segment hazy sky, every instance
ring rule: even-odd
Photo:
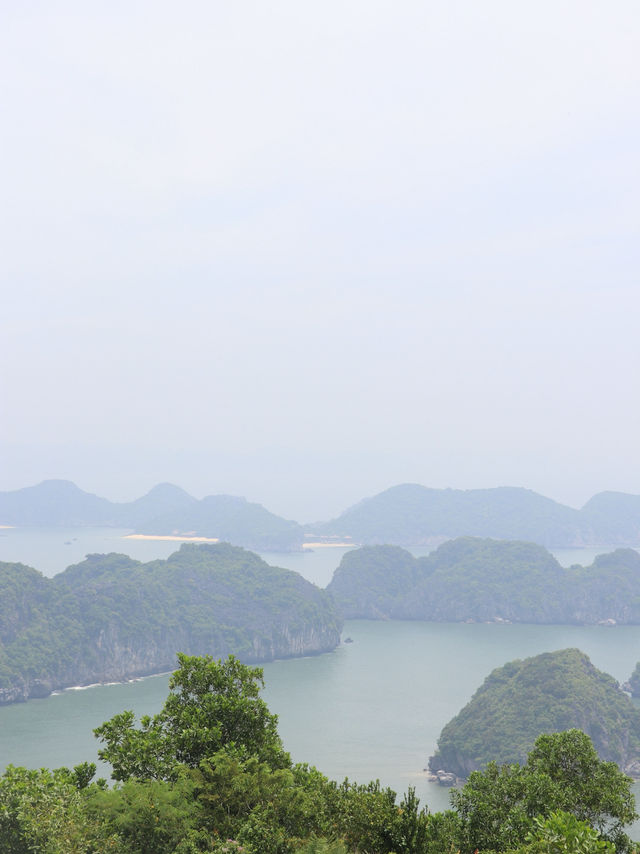
[[[1,490],[62,476],[111,499],[134,499],[159,481],[174,481],[196,495],[224,492],[246,496],[300,522],[333,515],[361,498],[406,480],[436,487],[525,486],[576,506],[604,488],[640,493],[640,93],[640,5],[616,0],[356,2],[54,2],[26,2],[0,5],[2,359]]]

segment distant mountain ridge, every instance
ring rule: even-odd
[[[428,545],[447,539],[464,536],[488,537],[509,540],[526,540],[550,547],[580,547],[592,545],[640,545],[640,496],[609,492],[597,494],[580,510],[563,505],[530,490],[517,487],[502,487],[470,490],[432,489],[416,484],[405,484],[392,487],[351,507],[335,519],[314,526],[314,531],[323,536],[351,537],[355,543],[365,544]]]
[[[302,547],[304,532],[300,525],[272,514],[262,506],[240,497],[220,495],[196,499],[177,486],[166,483],[157,485],[144,496],[129,503],[115,503],[82,490],[70,481],[50,480],[35,486],[0,494],[0,524],[20,526],[102,526],[132,528],[139,533],[153,535],[189,535],[221,539],[244,547],[262,550],[296,550]]]
[[[462,536],[471,536],[535,542],[547,547],[620,546],[640,546],[640,496],[606,491],[595,495],[579,510],[563,505],[530,490],[518,487],[467,490],[433,489],[416,484],[400,484],[359,502],[333,520],[306,525],[277,516],[261,505],[236,496],[211,495],[199,500],[173,484],[160,484],[132,503],[116,503],[84,491],[68,480],[48,480],[36,486],[0,493],[0,524],[23,526],[108,526],[132,528],[139,533],[160,535],[181,534],[218,538],[259,550],[299,550],[307,536],[327,541],[345,539],[357,544],[429,545]]]

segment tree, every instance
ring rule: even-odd
[[[614,842],[618,848],[624,836],[623,827],[636,819],[635,800],[630,788],[632,780],[622,773],[615,763],[601,761],[589,737],[578,729],[573,729],[560,733],[540,735],[527,759],[528,768],[536,774],[548,776],[554,783],[556,808],[572,813],[577,819],[587,822],[603,836]]]
[[[0,848],[4,854],[29,854],[34,851],[43,854],[87,854],[94,850],[89,839],[91,829],[87,817],[82,789],[86,788],[86,775],[93,766],[83,765],[72,771],[66,768],[33,770],[9,765],[0,779]]]
[[[558,810],[569,813],[592,826],[603,839],[614,843],[618,851],[630,850],[631,842],[622,829],[636,818],[635,803],[630,787],[632,781],[622,773],[614,763],[600,761],[588,735],[574,729],[563,732],[539,736],[524,766],[489,764],[485,772],[473,771],[463,789],[451,793],[451,800],[461,819],[461,846],[464,850],[489,849],[500,851],[518,847],[533,828],[536,816],[545,817]]]
[[[533,819],[534,829],[526,836],[525,845],[517,849],[517,854],[615,854],[615,848],[612,843],[601,839],[600,835],[587,822],[581,821],[570,813],[559,811],[550,814],[547,818],[537,817]]]
[[[232,655],[225,661],[205,657],[189,656],[179,653],[179,666],[169,681],[170,693],[160,713],[152,717],[144,716],[136,728],[133,711],[126,711],[117,715],[93,731],[106,746],[98,751],[100,758],[112,765],[114,779],[122,781],[132,778],[147,779],[173,779],[179,766],[197,767],[200,761],[226,748],[241,757],[254,755],[274,768],[290,767],[290,761],[277,732],[277,716],[270,713],[259,693],[264,684],[262,668],[246,666]]]
[[[90,789],[86,794],[86,809],[92,823],[96,829],[95,839],[96,847],[92,851],[109,852],[113,851],[119,854],[174,854],[178,851],[193,852],[210,851],[211,835],[200,828],[202,807],[194,796],[193,785],[187,777],[181,776],[177,781],[153,781],[129,780],[121,786],[111,789]],[[111,841],[111,847],[105,847],[105,841]]]

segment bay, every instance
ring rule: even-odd
[[[624,682],[640,657],[640,626],[595,627],[347,621],[343,636],[354,640],[325,655],[265,663],[265,696],[270,708],[279,715],[279,731],[294,760],[312,763],[331,778],[364,781],[377,778],[400,793],[414,785],[421,800],[433,810],[448,808],[449,790],[427,781],[423,771],[443,726],[469,699],[491,669],[511,660],[571,646],[580,648],[590,656],[594,664]],[[121,710],[131,708],[139,715],[159,711],[168,691],[167,674],[124,683],[68,690],[44,699],[0,708],[0,769],[10,763],[36,767],[53,767],[97,760],[97,745],[92,729]],[[120,551],[142,561],[168,557],[179,546],[175,542],[122,539],[129,531],[117,529],[4,529],[0,534],[0,560],[21,561],[51,576],[90,553]],[[292,569],[324,588],[346,549],[326,549],[302,553],[262,554],[269,563]],[[611,548],[552,550],[562,565],[591,563],[595,556]],[[640,825],[635,825],[633,835],[640,839]],[[414,549],[415,554],[426,554],[429,549]],[[100,772],[107,777],[110,771],[102,765]],[[640,796],[640,785],[635,784],[636,797]]]
[[[52,577],[70,565],[81,562],[87,554],[116,552],[123,553],[143,562],[166,558],[180,547],[180,542],[167,540],[142,540],[129,538],[130,529],[95,527],[76,528],[12,528],[0,529],[0,561],[23,563],[38,570],[48,577]],[[273,552],[260,554],[270,564],[294,570],[320,587],[326,587],[343,555],[354,547],[326,547],[293,552]],[[563,567],[578,563],[589,566],[597,555],[614,550],[611,546],[602,547],[550,549]],[[416,547],[408,549],[416,556],[428,555],[434,548]]]
[[[414,785],[421,800],[434,810],[448,807],[448,790],[427,781],[423,771],[442,727],[468,700],[490,670],[510,660],[570,646],[580,648],[590,656],[594,664],[619,679],[627,679],[640,655],[640,627],[597,627],[347,621],[344,634],[354,640],[325,655],[273,662],[263,665],[266,685],[264,696],[271,709],[279,715],[279,731],[294,760],[310,762],[333,779],[376,780],[401,792]],[[138,715],[158,712],[167,694],[167,675],[120,684],[68,690],[48,698],[0,708],[0,766],[12,763],[30,767],[72,765],[82,761],[96,761],[98,748],[91,729],[121,710],[131,707]]]

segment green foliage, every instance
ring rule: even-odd
[[[434,770],[443,768],[465,778],[471,771],[484,767],[491,760],[501,763],[523,762],[540,732],[557,732],[577,727],[590,736],[602,758],[617,762],[623,767],[640,756],[640,712],[620,689],[612,677],[596,669],[585,654],[575,648],[551,653],[546,653],[520,661],[514,661],[492,671],[467,705],[443,729],[438,741],[438,749],[429,766]]]
[[[631,779],[623,774],[615,763],[600,760],[592,742],[586,734],[575,729],[565,732],[539,736],[528,758],[527,765],[534,774],[548,776],[556,788],[556,802],[559,808],[573,813],[579,820],[587,822],[605,837],[614,841],[618,850],[625,841],[622,828],[638,817],[635,808],[635,799],[630,789]]]
[[[473,772],[464,788],[451,794],[454,809],[430,816],[411,788],[399,802],[394,792],[376,782],[336,784],[308,765],[291,765],[277,734],[276,720],[259,696],[263,673],[231,657],[225,662],[180,655],[180,666],[171,679],[171,691],[161,712],[136,727],[132,712],[123,712],[96,730],[106,744],[101,756],[113,763],[117,784],[110,790],[103,781],[91,782],[96,768],[88,762],[70,769],[32,771],[10,767],[0,780],[0,850],[5,854],[327,854],[469,854],[477,849],[525,854],[612,854],[631,850],[622,828],[636,817],[630,782],[613,763],[601,762],[587,736],[576,730],[538,738],[525,766],[490,763],[485,772]]]
[[[459,814],[451,809],[445,811],[428,815],[426,824],[425,849],[430,854],[458,854],[460,849],[462,834],[462,824]]]
[[[170,693],[160,713],[142,718],[140,727],[136,727],[133,712],[127,711],[117,715],[93,731],[106,746],[99,751],[99,757],[113,766],[113,779],[167,779],[174,776],[177,766],[197,767],[202,760],[213,755],[223,748],[234,749],[239,756],[255,756],[275,767],[287,767],[289,760],[277,732],[277,716],[270,713],[266,704],[259,695],[263,682],[262,669],[243,664],[232,655],[225,661],[215,661],[209,656],[200,657],[178,654],[179,666],[169,681]]]
[[[483,850],[502,851],[517,847],[533,829],[536,816],[547,816],[558,810],[570,813],[578,820],[586,822],[598,832],[602,838],[614,842],[618,851],[629,850],[630,842],[622,830],[637,817],[633,795],[630,790],[631,780],[620,772],[615,764],[601,761],[588,737],[582,732],[572,730],[567,732],[539,736],[525,765],[498,765],[492,761],[484,772],[473,772],[462,789],[451,791],[451,801],[461,820],[461,846],[464,851]]]
[[[533,818],[534,829],[525,836],[525,844],[516,850],[521,854],[615,854],[615,847],[612,843],[602,839],[599,835],[587,822],[581,821],[570,813],[558,811],[550,813],[546,818],[538,817]]]
[[[349,854],[348,850],[342,841],[331,841],[326,839],[310,838],[296,848],[293,854]]]
[[[368,546],[345,553],[327,590],[336,598],[345,617],[363,617],[377,619],[384,617],[389,613],[389,605],[396,597],[412,587],[421,576],[419,568],[421,564],[407,551],[397,546]]]
[[[65,768],[50,771],[46,769],[30,770],[9,765],[0,780],[0,841],[3,854],[29,854],[36,851],[40,854],[89,854],[93,851],[86,819],[84,799],[78,787],[78,781],[74,773]]]
[[[546,549],[533,543],[462,537],[445,543],[428,556],[417,559],[401,548],[389,546],[369,546],[346,553],[328,588],[346,618],[393,619],[417,619],[435,621],[500,621],[543,623],[594,623],[611,620],[621,623],[640,623],[640,554],[630,549],[621,549],[596,559],[591,567],[564,569]]]
[[[338,643],[342,625],[329,596],[294,572],[270,566],[255,554],[227,545],[186,545],[167,559],[142,564],[123,555],[89,555],[86,560],[49,580],[19,564],[0,564],[0,703],[48,694],[52,689],[74,684],[118,679],[171,669],[177,648],[191,654],[236,655],[247,661],[268,660],[306,650],[317,652],[333,649]]]
[[[181,843],[188,840],[191,846],[182,845],[182,851],[202,851],[209,850],[210,835],[199,829],[200,806],[193,793],[193,786],[188,779],[182,778],[174,782],[154,780],[128,781],[121,787],[111,790],[92,790],[87,800],[87,811],[91,820],[99,823],[102,835],[117,841],[117,850],[131,854],[173,854]]]
[[[629,687],[633,696],[638,698],[640,695],[640,660],[636,665],[632,674],[629,680]]]

